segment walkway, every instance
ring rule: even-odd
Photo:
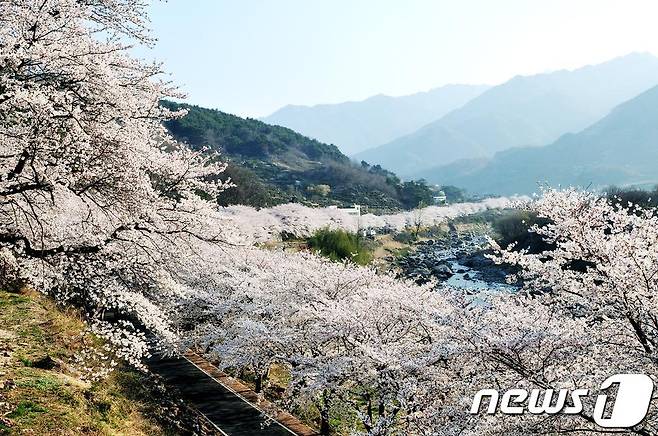
[[[225,375],[197,354],[188,352],[184,357],[154,358],[149,360],[148,365],[151,370],[162,377],[166,384],[173,386],[181,393],[183,400],[203,414],[217,429],[220,434],[230,436],[313,436],[318,434],[288,413],[276,410],[272,404],[266,401],[257,402],[258,396],[247,387],[238,381]],[[266,415],[263,410],[273,411]]]

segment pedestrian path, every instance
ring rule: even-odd
[[[164,379],[165,383],[176,388],[181,394],[183,400],[203,414],[215,427],[220,434],[228,436],[313,436],[318,434],[289,414],[275,409],[269,402],[258,401],[258,396],[242,383],[225,375],[196,353],[188,352],[184,357],[154,357],[148,361],[149,368]],[[263,410],[268,410],[267,415]]]

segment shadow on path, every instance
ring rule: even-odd
[[[231,436],[291,436],[297,434],[276,421],[270,419],[253,405],[226,387],[185,357],[175,357],[167,358],[153,357],[146,362],[152,372],[161,376],[167,385],[174,386],[181,394],[183,400],[206,416],[215,426],[220,434]]]

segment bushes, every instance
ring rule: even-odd
[[[516,243],[515,249],[529,249],[531,253],[536,253],[552,248],[540,236],[533,232],[528,231],[533,225],[537,224],[541,226],[548,224],[548,220],[540,218],[535,214],[527,211],[514,210],[494,220],[492,225],[498,236],[496,240],[500,246],[504,248],[508,246],[512,243]]]
[[[409,245],[413,243],[417,238],[415,234],[411,230],[407,229],[404,230],[399,232],[396,232],[393,236],[393,240],[400,243]]]
[[[332,230],[328,228],[324,228],[315,232],[308,242],[309,246],[315,250],[317,250],[323,255],[335,261],[348,259],[357,264],[364,265],[369,263],[372,259],[372,253],[365,247],[361,243],[357,235],[343,230]]]
[[[231,180],[236,186],[227,189],[218,196],[218,204],[222,206],[227,206],[235,204],[247,205],[254,207],[270,207],[290,201],[290,196],[286,196],[282,191],[272,185],[264,183],[258,175],[250,169],[246,168],[230,163],[224,172],[218,177],[223,181]]]
[[[448,203],[452,203],[463,202],[468,200],[465,190],[451,185],[440,185],[440,190],[444,192],[446,196]]]
[[[606,191],[606,197],[615,206],[628,209],[630,204],[628,203],[645,208],[654,208],[658,207],[658,187],[653,188],[653,190],[646,190],[634,188],[619,188],[611,185]]]
[[[410,210],[419,207],[420,203],[427,205],[433,203],[433,192],[427,184],[425,180],[422,179],[417,181],[413,180],[412,181],[404,182],[397,186],[398,196],[405,209]]]
[[[527,230],[535,224],[544,225],[548,224],[549,220],[542,218],[538,218],[536,214],[525,211],[511,211],[493,219],[492,224],[494,229],[498,235],[496,240],[502,247],[506,247],[511,243],[516,243],[516,249],[529,249],[531,253],[537,253],[541,251],[553,249],[553,247],[545,242],[536,234]],[[607,189],[603,195],[616,209],[631,209],[630,204],[644,208],[658,208],[658,186],[652,190],[646,190],[634,188],[619,188],[612,186]]]

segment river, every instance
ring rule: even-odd
[[[400,276],[412,279],[419,283],[424,283],[433,279],[437,280],[439,287],[447,286],[464,289],[474,293],[483,290],[514,291],[519,287],[507,283],[506,277],[514,271],[510,268],[496,264],[485,255],[491,253],[486,237],[473,234],[461,235],[451,232],[447,238],[434,240],[420,241],[415,244],[415,250],[396,261]]]

